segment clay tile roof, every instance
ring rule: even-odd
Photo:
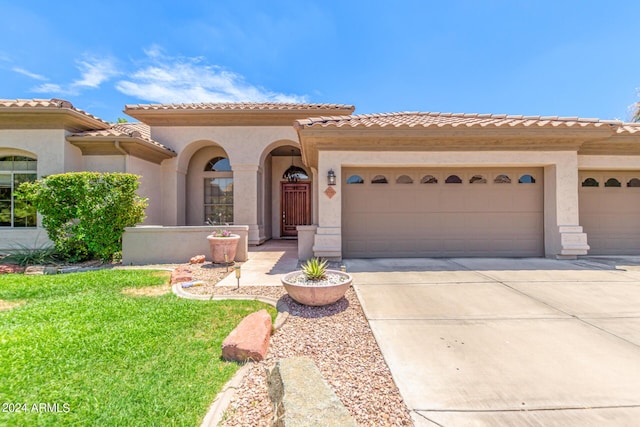
[[[16,99],[0,99],[0,109],[7,110],[16,109],[16,111],[22,111],[30,109],[36,110],[49,109],[65,109],[70,110],[102,123],[107,127],[108,123],[98,117],[84,111],[73,106],[73,104],[66,100],[53,98],[51,99],[34,99],[30,100]]]
[[[210,110],[219,111],[232,110],[236,111],[249,110],[289,110],[293,111],[302,109],[309,110],[321,110],[334,109],[338,110],[349,109],[353,110],[354,106],[342,104],[318,104],[296,103],[261,103],[241,102],[239,103],[198,103],[176,104],[130,104],[125,106],[125,110]]]
[[[602,120],[591,118],[545,116],[531,116],[496,114],[479,114],[424,112],[398,112],[394,113],[371,114],[331,117],[316,117],[308,119],[297,120],[295,124],[298,129],[317,127],[337,127],[402,128],[457,127],[461,126],[470,127],[585,127],[601,128],[607,126],[619,133],[640,133],[640,123],[626,123],[616,120]]]
[[[87,131],[70,135],[73,137],[84,137],[89,138],[93,137],[118,138],[126,138],[124,137],[135,138],[144,142],[175,153],[175,151],[151,139],[150,127],[144,123],[137,122],[133,123],[123,123],[113,124],[109,129]]]

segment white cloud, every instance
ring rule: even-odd
[[[31,92],[40,93],[56,94],[65,95],[75,95],[78,93],[72,90],[63,88],[62,86],[58,84],[49,83],[45,83],[31,88]]]
[[[19,67],[13,67],[12,70],[13,71],[17,73],[21,74],[36,80],[46,81],[49,79],[46,77],[29,71],[23,68]]]
[[[110,58],[87,58],[86,60],[78,61],[77,63],[77,67],[81,72],[81,78],[73,82],[71,86],[80,87],[97,88],[104,82],[120,74]]]
[[[80,77],[68,84],[46,83],[36,86],[31,89],[32,92],[64,95],[78,95],[82,89],[97,89],[105,82],[118,75],[121,74],[114,65],[114,61],[110,58],[87,57],[76,62],[76,67],[80,72]],[[19,67],[14,67],[14,71],[28,76],[37,79],[45,81],[49,79],[44,76],[29,72]]]
[[[136,97],[150,102],[171,103],[204,102],[306,102],[306,97],[273,92],[248,84],[241,75],[225,70],[221,67],[205,64],[201,57],[181,58],[168,57],[164,55],[161,48],[153,46],[145,51],[149,64],[135,71],[126,78],[116,82],[116,89],[127,95]]]
[[[172,103],[223,102],[306,102],[306,97],[275,92],[247,83],[242,76],[215,65],[208,65],[203,57],[173,57],[165,55],[161,47],[154,45],[144,51],[146,57],[139,61],[132,61],[134,69],[123,77],[115,81],[115,88],[122,93],[149,102]],[[71,96],[79,95],[81,91],[88,89],[97,89],[117,77],[125,75],[118,68],[114,59],[107,57],[86,56],[75,63],[81,76],[68,83],[43,83],[32,88],[32,92]],[[14,71],[41,81],[49,81],[46,77],[15,66]]]

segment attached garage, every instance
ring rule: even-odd
[[[640,255],[640,171],[598,171],[580,170],[579,175],[580,180],[579,197],[579,210],[580,222],[588,236],[588,243],[590,247],[589,255]]]
[[[381,257],[471,257],[475,256],[528,257],[544,256],[544,201],[543,168],[355,168],[343,167],[342,172],[342,228],[343,256],[352,258]]]

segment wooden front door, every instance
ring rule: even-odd
[[[297,237],[297,225],[311,225],[310,182],[300,182],[296,183],[286,182],[281,182],[281,210],[282,214],[281,223],[281,237]]]

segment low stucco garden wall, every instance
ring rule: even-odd
[[[205,255],[207,260],[211,260],[209,244],[206,238],[214,229],[228,230],[241,236],[238,244],[235,261],[242,262],[248,260],[248,226],[236,225],[223,227],[211,226],[139,226],[126,228],[123,236],[122,265],[158,264],[165,263],[183,263],[188,262],[190,258],[196,255]]]

